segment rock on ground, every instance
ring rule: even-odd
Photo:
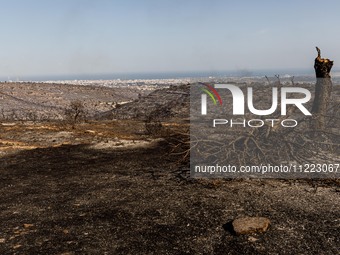
[[[237,235],[244,234],[249,234],[258,232],[261,233],[267,231],[268,228],[270,224],[270,220],[268,218],[262,217],[243,217],[241,218],[235,219],[232,224],[234,230]]]

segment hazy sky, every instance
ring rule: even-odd
[[[340,67],[340,0],[287,0],[283,1],[267,0],[240,0],[236,1],[218,0],[70,0],[0,0],[0,28],[1,34],[0,47],[0,76],[48,75],[94,73],[196,71],[211,71],[253,69],[312,68],[314,59],[316,55],[315,46],[320,46],[323,56],[335,60],[335,68]]]

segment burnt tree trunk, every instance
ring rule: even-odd
[[[316,47],[318,54],[317,59],[316,57],[314,66],[316,77],[315,96],[312,109],[312,113],[315,118],[314,128],[322,131],[325,127],[325,117],[327,113],[328,103],[330,101],[332,89],[332,83],[330,73],[331,69],[334,63],[328,59],[321,58],[321,53],[320,48]]]

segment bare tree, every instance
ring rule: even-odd
[[[79,101],[81,100],[75,100],[77,101],[72,101],[67,109],[65,110],[66,120],[72,123],[72,127],[74,128],[76,123],[77,123],[82,120],[85,120],[86,118],[86,111],[83,102]]]

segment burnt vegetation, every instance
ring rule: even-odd
[[[320,55],[320,51],[317,47],[318,55],[315,61],[315,70],[317,81],[315,85],[315,95],[313,101],[306,104],[307,108],[312,114],[312,116],[305,116],[294,106],[287,107],[287,116],[281,116],[279,111],[269,118],[279,120],[273,126],[268,123],[258,128],[241,128],[235,127],[227,129],[226,134],[220,139],[216,139],[213,134],[211,136],[202,134],[204,140],[193,138],[192,143],[196,157],[200,157],[204,160],[210,160],[212,163],[215,159],[228,164],[239,165],[256,165],[269,163],[273,165],[279,165],[283,163],[300,163],[340,162],[338,157],[340,150],[340,135],[339,131],[340,117],[339,86],[333,87],[329,71],[330,72],[333,62],[328,59],[322,59]],[[254,85],[255,91],[258,96],[255,103],[257,108],[266,109],[271,105],[271,97],[268,93],[270,87],[296,86],[305,87],[312,92],[314,86],[306,84],[295,84],[293,76],[291,79],[291,84],[281,84],[280,76],[276,74],[276,78],[273,82],[267,77],[267,84],[260,86]],[[279,122],[284,119],[295,119],[299,125],[285,129]],[[253,116],[248,113],[245,117],[251,118]],[[259,118],[263,120],[269,117],[261,117]],[[243,91],[245,91],[247,86],[243,86]]]
[[[74,100],[76,101],[72,101],[68,107],[68,108],[65,109],[65,119],[66,123],[70,123],[71,124],[74,129],[76,127],[74,126],[78,123],[86,121],[87,117],[87,111],[85,106],[83,102],[79,100]]]

